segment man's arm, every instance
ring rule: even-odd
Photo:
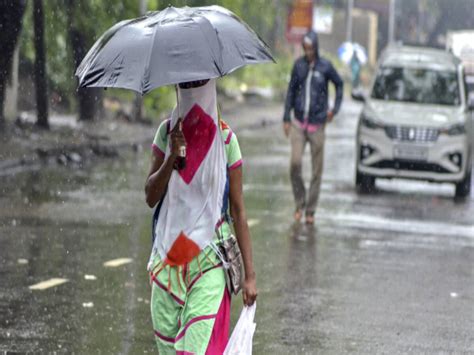
[[[333,115],[337,114],[340,108],[342,102],[343,94],[343,82],[341,78],[337,72],[332,65],[331,63],[330,66],[328,76],[329,80],[334,84],[336,92],[336,94],[334,106],[332,111]]]
[[[296,63],[294,63],[292,71],[290,81],[288,87],[283,120],[283,128],[285,136],[288,137],[290,133],[291,123],[291,112],[293,108],[294,104],[294,98],[296,94],[297,81],[296,68]]]
[[[291,110],[293,109],[294,103],[294,99],[296,92],[297,82],[296,67],[296,63],[295,63],[292,70],[290,81],[288,87],[285,105],[284,117],[283,118],[284,122],[288,122],[288,124],[291,120]]]

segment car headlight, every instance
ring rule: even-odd
[[[454,136],[464,134],[466,133],[466,129],[465,124],[461,123],[457,124],[455,124],[451,126],[443,128],[440,131],[440,133],[445,134],[452,136]]]
[[[384,126],[378,123],[374,120],[370,118],[366,115],[365,114],[361,114],[360,119],[360,124],[365,127],[371,129],[377,129],[384,128]]]

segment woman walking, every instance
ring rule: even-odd
[[[230,220],[232,221],[244,263],[244,279],[242,287],[244,305],[252,305],[257,297],[255,273],[253,267],[251,244],[242,193],[242,159],[237,138],[226,123],[220,120],[217,108],[216,81],[212,79],[179,84],[177,88],[178,104],[171,117],[160,125],[154,139],[152,163],[145,187],[147,204],[152,208],[158,205],[155,211],[153,248],[148,267],[152,283],[151,310],[156,342],[160,354],[222,354],[227,343],[230,323],[230,293],[226,286],[225,272],[219,251],[220,243],[231,236]],[[182,146],[186,146],[186,159],[184,167],[179,165]]]

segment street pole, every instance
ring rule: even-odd
[[[347,14],[346,19],[346,41],[348,42],[352,42],[352,16],[354,4],[354,0],[348,0]]]
[[[148,0],[140,0],[139,7],[139,12],[140,16],[143,16],[147,11],[147,4]]]
[[[393,44],[395,40],[395,18],[396,4],[396,0],[390,0],[389,7],[389,21],[388,36],[388,40],[389,44]]]

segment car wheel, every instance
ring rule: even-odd
[[[470,195],[471,187],[471,169],[469,169],[465,176],[463,180],[462,180],[458,183],[455,184],[455,197],[458,198],[464,198],[469,196]]]
[[[375,177],[362,173],[361,172],[357,170],[356,173],[356,186],[357,192],[362,193],[370,193],[374,192],[375,188]]]

